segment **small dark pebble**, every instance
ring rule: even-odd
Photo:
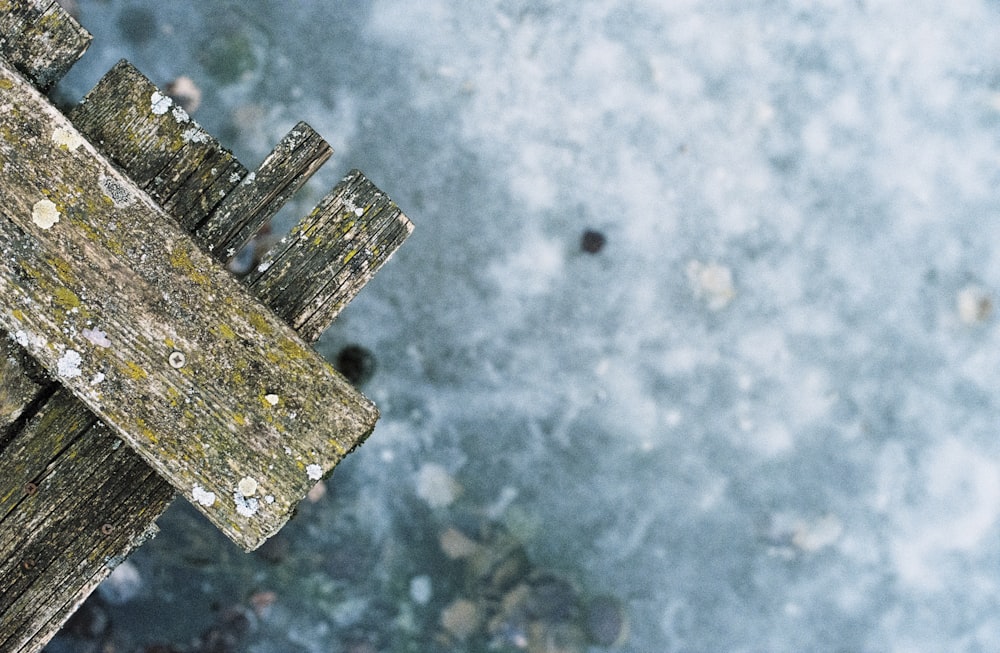
[[[374,355],[367,349],[359,345],[347,345],[338,353],[333,366],[354,385],[361,385],[368,381],[374,374],[376,367]]]
[[[592,254],[596,254],[602,250],[606,243],[606,238],[603,233],[595,230],[587,229],[583,234],[581,240],[581,247],[582,251]]]
[[[541,572],[533,575],[529,582],[531,587],[531,592],[527,600],[526,609],[529,616],[551,622],[567,622],[576,620],[579,613],[579,606],[576,592],[568,581],[552,573],[546,572]]]
[[[600,596],[591,600],[586,610],[585,625],[588,637],[594,644],[604,647],[617,647],[624,643],[628,634],[628,622],[623,606],[619,600],[610,596]]]

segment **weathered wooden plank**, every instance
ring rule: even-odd
[[[35,650],[55,632],[59,624],[120,561],[123,555],[154,534],[153,520],[167,507],[174,490],[102,424],[91,419],[89,427],[74,423],[82,411],[72,411],[72,401],[51,401],[25,428],[20,439],[41,442],[52,440],[69,441],[20,494],[18,509],[5,514],[0,522],[4,535],[0,548],[0,651]]]
[[[92,36],[53,0],[0,0],[0,57],[5,58],[40,90],[45,91],[52,87],[86,51]]]
[[[26,360],[20,347],[11,341],[6,333],[0,330],[0,454],[2,456],[10,438],[7,434],[7,430],[26,417],[25,411],[47,391],[49,385],[29,375],[26,367],[31,364],[31,360]]]
[[[5,171],[0,239],[5,254],[0,265],[0,324],[25,340],[31,353],[139,452],[233,539],[252,549],[280,527],[317,476],[326,473],[370,432],[378,412],[272,314],[261,313],[225,272],[214,267],[145,194],[137,190],[81,138],[73,127],[9,68],[0,65],[0,86],[18,97],[0,116],[0,163]],[[168,364],[174,350],[187,356],[179,369]],[[163,241],[149,241],[149,233],[158,233]],[[61,221],[49,225],[55,210]]]
[[[307,180],[334,152],[329,144],[305,122],[299,122],[278,144],[266,158],[256,172],[246,178],[234,192],[230,193],[214,212],[196,231],[196,238],[209,245],[209,250],[224,263],[228,263],[237,253]]]
[[[128,62],[123,60],[112,68],[68,115],[73,124],[119,167],[128,171],[131,179],[188,229],[196,227],[212,212],[224,197],[246,178],[247,170],[215,138],[206,132],[178,105]]]
[[[308,341],[317,339],[344,307],[389,258],[412,231],[413,225],[397,206],[359,171],[354,169],[320,203],[312,213],[297,225],[248,277],[247,281],[261,299]]]

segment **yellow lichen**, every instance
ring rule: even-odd
[[[147,372],[138,364],[133,361],[126,361],[124,369],[122,369],[122,373],[132,380],[137,381],[144,379],[148,376]]]
[[[170,264],[176,269],[184,273],[189,278],[196,283],[203,285],[209,283],[209,277],[205,272],[197,268],[186,249],[178,247],[172,250],[169,257]]]
[[[53,300],[61,307],[67,310],[79,307],[81,303],[80,298],[71,290],[65,287],[58,287],[52,290]]]

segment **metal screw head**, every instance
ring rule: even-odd
[[[182,368],[185,364],[186,358],[183,352],[174,350],[168,357],[168,362],[170,366],[176,369]]]
[[[110,523],[104,523],[101,527],[101,533],[105,535],[111,534],[115,529],[114,525]]]
[[[24,490],[25,494],[29,496],[34,495],[38,491],[38,487],[35,483],[31,482],[27,482],[24,486]]]

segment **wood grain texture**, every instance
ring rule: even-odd
[[[45,643],[68,616],[127,553],[156,533],[154,522],[173,498],[173,489],[102,424],[86,411],[77,410],[67,391],[62,389],[29,421],[0,458],[0,530],[0,615],[0,651],[35,651]]]
[[[247,169],[211,135],[206,132],[178,105],[128,62],[123,59],[112,68],[68,115],[71,122],[117,166],[127,171],[132,181],[145,191],[188,230],[198,226],[247,175]]]
[[[413,229],[413,225],[392,200],[371,183],[360,171],[353,170],[264,258],[257,269],[248,275],[247,282],[259,297],[308,341],[316,340],[347,304],[398,248]]]
[[[213,213],[196,231],[196,239],[206,244],[218,260],[228,263],[239,251],[334,152],[327,142],[306,123],[300,122],[285,136],[265,159],[260,167],[223,200]]]
[[[370,433],[378,411],[280,321],[261,308],[169,221],[157,205],[103,159],[47,101],[8,67],[0,65],[0,83],[17,99],[0,117],[0,163],[3,167],[0,281],[0,324],[21,339],[35,358],[72,391],[229,536],[247,548],[255,548],[284,523],[306,490]],[[61,218],[47,230],[39,216],[39,202],[50,202]],[[254,479],[257,492],[240,494],[240,480]],[[186,357],[178,369],[167,361],[176,350]]]
[[[30,80],[39,90],[46,91],[52,87],[86,51],[92,38],[55,0],[0,0],[0,55]]]

